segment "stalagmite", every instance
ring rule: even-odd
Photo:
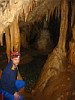
[[[61,7],[61,19],[60,34],[59,41],[57,46],[50,55],[49,55],[47,60],[44,66],[37,82],[35,89],[35,99],[38,100],[43,100],[45,96],[46,97],[49,98],[46,100],[50,100],[52,98],[49,97],[49,93],[50,89],[48,88],[46,89],[49,89],[45,91],[46,87],[49,87],[47,85],[51,77],[56,76],[58,73],[59,72],[62,70],[63,70],[63,66],[65,66],[66,57],[65,46],[66,37],[68,25],[68,0],[62,0]]]
[[[13,34],[14,40],[13,41],[14,47],[14,51],[16,51],[20,52],[20,34],[19,29],[18,20],[16,16],[13,23],[14,27],[14,36]]]
[[[10,37],[9,28],[8,26],[5,30],[6,43],[6,52],[8,59],[8,63],[10,60],[10,51],[11,47],[10,46]]]

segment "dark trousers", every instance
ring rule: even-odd
[[[2,90],[0,90],[0,94],[2,94],[3,92],[4,96],[4,100],[14,100],[14,95],[11,94],[6,91]],[[16,80],[16,88],[19,92],[20,90],[21,89],[26,85],[25,81],[21,80]],[[24,100],[22,95],[19,94],[20,97],[19,100]]]

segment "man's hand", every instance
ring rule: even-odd
[[[16,93],[15,91],[14,96],[14,100],[19,100],[20,97],[17,91]]]

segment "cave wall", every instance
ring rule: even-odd
[[[59,39],[58,43],[56,47],[51,54],[49,54],[48,58],[42,70],[36,85],[35,88],[35,99],[38,100],[42,100],[47,97],[48,99],[46,100],[50,100],[51,99],[50,94],[49,96],[50,90],[52,88],[46,88],[50,86],[50,79],[51,79],[56,76],[62,71],[63,71],[63,70],[66,65],[66,60],[67,62],[66,57],[67,57],[66,54],[67,54],[66,49],[66,37],[68,33],[67,34],[68,26],[68,15],[69,11],[68,0],[62,0],[61,3],[61,17],[60,32]],[[53,100],[55,100],[54,98]]]

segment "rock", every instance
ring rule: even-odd
[[[53,47],[53,42],[51,38],[51,35],[49,31],[47,26],[47,22],[45,20],[44,23],[43,29],[41,29],[41,31],[37,41],[37,46],[38,50],[40,50],[42,52],[48,52],[52,51]]]

